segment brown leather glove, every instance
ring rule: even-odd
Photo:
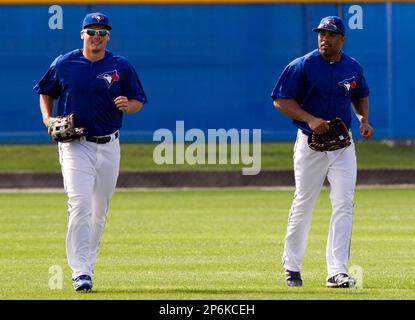
[[[72,112],[69,116],[58,116],[52,120],[48,127],[48,133],[52,138],[54,140],[60,142],[69,142],[78,139],[82,136],[84,132],[84,128],[75,128],[74,123],[74,115]]]
[[[347,147],[351,144],[351,138],[348,129],[344,123],[341,118],[336,118],[328,122],[330,129],[326,132],[322,134],[318,134],[314,131],[309,135],[308,139],[308,143],[310,148],[316,151],[332,151]]]

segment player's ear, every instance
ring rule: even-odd
[[[84,39],[83,35],[83,31],[81,31],[80,34],[81,39]]]

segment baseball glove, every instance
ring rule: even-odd
[[[344,123],[340,118],[336,118],[328,122],[329,126],[329,130],[323,134],[318,134],[314,131],[309,135],[308,139],[308,143],[310,148],[316,151],[332,151],[347,147],[351,144],[351,138],[348,129]]]
[[[48,129],[48,133],[52,138],[54,140],[60,142],[69,142],[78,139],[82,136],[84,132],[84,128],[75,128],[74,123],[74,114],[72,113],[67,116],[59,116],[53,119],[49,124]]]

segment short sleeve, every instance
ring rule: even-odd
[[[60,96],[61,91],[60,87],[59,80],[57,73],[57,62],[60,57],[57,57],[52,63],[47,71],[39,82],[35,85],[33,89],[34,89],[36,93],[41,94],[52,96],[56,98],[56,97]]]
[[[302,79],[302,64],[299,59],[295,60],[286,67],[280,76],[272,92],[271,96],[274,101],[279,98],[284,99],[295,99],[298,95],[302,87],[303,80]]]
[[[125,78],[122,84],[122,91],[124,96],[125,96],[129,99],[134,99],[139,101],[144,104],[147,103],[148,100],[143,88],[143,87],[137,74],[133,66],[129,64],[128,65],[127,69],[125,73]]]
[[[369,88],[366,80],[363,73],[363,69],[360,76],[358,80],[357,78],[357,83],[356,87],[353,91],[351,98],[352,102],[357,101],[365,97],[369,96]]]

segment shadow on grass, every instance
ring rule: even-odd
[[[178,294],[183,294],[187,295],[192,294],[215,295],[235,295],[258,294],[259,296],[268,295],[280,295],[285,294],[289,295],[293,294],[298,295],[332,295],[347,294],[360,295],[364,296],[370,293],[353,289],[329,289],[323,288],[317,291],[301,288],[295,288],[284,290],[255,290],[237,289],[233,290],[193,289],[138,289],[134,288],[130,289],[114,289],[106,288],[104,289],[98,289],[93,291],[93,293],[110,294],[134,294],[141,295]]]

